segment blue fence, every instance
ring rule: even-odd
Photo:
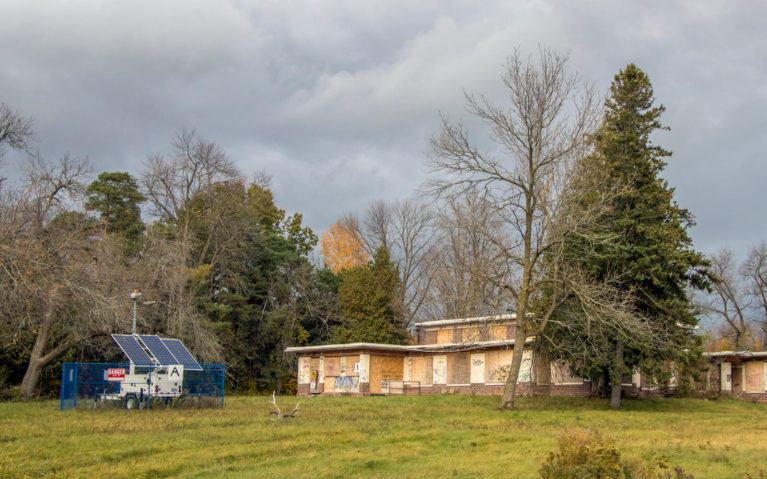
[[[152,397],[151,388],[147,387],[147,393],[135,398],[134,403],[128,405],[125,394],[121,394],[121,381],[109,377],[111,371],[129,371],[129,363],[68,363],[63,363],[60,402],[60,411],[76,408],[102,408],[133,407],[144,409],[163,407],[224,407],[224,397],[225,365],[211,364],[202,365],[202,371],[184,370],[181,392],[173,397]],[[152,378],[152,369],[147,368],[146,373]]]

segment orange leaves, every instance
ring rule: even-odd
[[[365,252],[361,241],[356,231],[345,225],[340,219],[323,233],[320,240],[321,248],[321,253],[328,268],[337,273],[342,270],[351,268],[368,263],[370,259],[369,255]]]

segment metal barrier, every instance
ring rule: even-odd
[[[221,364],[212,364],[202,365],[202,371],[189,370],[184,371],[182,385],[177,392],[160,397],[152,391],[153,368],[146,368],[147,380],[146,389],[139,387],[139,394],[126,394],[122,389],[119,373],[130,369],[129,363],[70,363],[63,363],[60,399],[60,411],[76,408],[130,408],[146,409],[160,407],[224,407],[224,394],[225,366]]]
[[[420,395],[420,381],[387,380],[382,380],[381,389],[382,394],[389,395]]]

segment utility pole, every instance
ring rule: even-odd
[[[134,289],[130,296],[133,301],[133,306],[132,329],[132,333],[130,334],[136,335],[136,323],[137,303],[137,299],[142,295],[138,290]]]

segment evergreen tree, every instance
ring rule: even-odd
[[[402,312],[401,284],[398,269],[390,260],[389,252],[383,247],[379,247],[372,261],[366,265],[354,267],[341,273],[341,281],[339,289],[339,301],[342,317],[342,324],[335,327],[334,334],[334,342],[368,342],[392,344],[408,344],[409,336]]]
[[[625,339],[606,331],[600,339],[602,351],[610,351],[611,363],[605,363],[605,355],[578,349],[585,341],[562,328],[557,339],[570,342],[574,347],[561,349],[559,354],[577,363],[582,373],[609,369],[613,395],[612,405],[619,408],[622,377],[633,367],[641,367],[645,372],[659,369],[659,363],[676,359],[695,340],[688,330],[698,322],[686,291],[688,286],[705,287],[707,260],[693,249],[687,229],[694,224],[692,213],[678,205],[673,198],[674,191],[660,175],[666,164],[663,159],[672,155],[668,151],[652,143],[651,135],[658,130],[668,130],[659,122],[664,106],[654,106],[653,90],[648,76],[632,63],[615,76],[605,106],[604,121],[594,138],[595,154],[583,162],[578,177],[602,176],[604,188],[619,188],[608,213],[603,215],[597,224],[595,234],[610,240],[589,244],[587,249],[576,240],[571,240],[571,254],[580,257],[584,268],[594,281],[617,280],[620,289],[635,298],[634,309],[651,324],[654,338],[638,338],[627,343]]]
[[[147,200],[138,190],[136,180],[129,174],[125,172],[104,172],[99,175],[97,180],[93,181],[86,189],[87,199],[85,206],[86,210],[93,210],[98,211],[103,222],[105,232],[124,235],[128,251],[136,250],[141,237],[144,231],[144,225],[141,219],[139,204]]]

